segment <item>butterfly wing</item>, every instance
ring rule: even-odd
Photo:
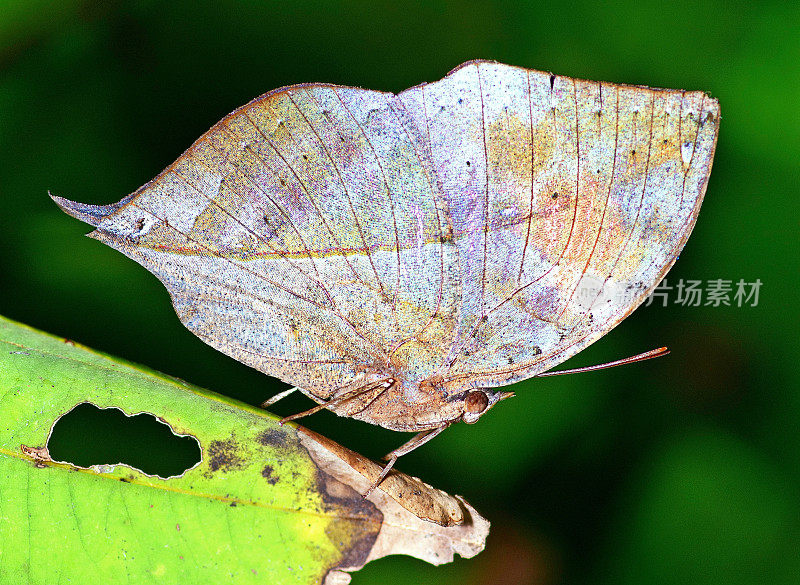
[[[439,368],[449,378],[486,386],[511,383],[550,369],[608,332],[644,300],[672,266],[694,225],[710,174],[719,123],[719,103],[701,93],[654,89],[584,81],[488,62],[469,62],[440,81],[408,90],[399,96],[417,125],[426,129],[431,159],[448,209],[461,261],[461,296],[456,337]]]
[[[117,249],[153,272],[167,287],[181,322],[206,343],[248,365],[297,386],[317,398],[328,398],[333,391],[364,380],[364,375],[384,376],[392,353],[397,367],[413,378],[426,358],[416,351],[416,362],[403,361],[396,348],[425,328],[429,336],[451,337],[458,291],[455,251],[442,241],[450,229],[429,161],[423,160],[423,140],[391,94],[327,85],[306,85],[280,89],[259,98],[223,119],[151,182],[113,206],[91,206],[54,198],[67,212],[97,227],[90,235]],[[433,354],[442,344],[434,343],[428,348],[429,362],[438,362]]]
[[[419,85],[398,95],[319,84],[284,88],[262,96],[223,119],[155,179],[115,205],[93,206],[55,199],[69,213],[97,227],[91,235],[141,263],[166,285],[182,323],[207,343],[242,362],[299,387],[320,401],[343,387],[397,375],[413,383],[436,376],[491,386],[523,379],[549,369],[604,334],[638,306],[671,266],[692,228],[708,181],[718,124],[718,104],[698,91],[691,93],[585,82],[488,62],[470,62],[436,83]],[[405,391],[413,401],[416,384],[410,383]]]

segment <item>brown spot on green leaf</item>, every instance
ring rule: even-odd
[[[274,468],[270,465],[265,465],[261,473],[262,477],[264,477],[270,485],[274,485],[278,483],[279,479],[274,473]]]
[[[284,431],[276,429],[269,429],[257,435],[256,439],[262,446],[281,447],[286,447],[291,442],[296,442],[296,439],[294,440]]]
[[[228,472],[245,467],[247,460],[243,447],[233,437],[223,440],[211,441],[208,446],[209,468],[212,473],[219,471]]]

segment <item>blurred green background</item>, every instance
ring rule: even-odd
[[[353,577],[353,584],[750,583],[797,583],[800,575],[800,361],[798,349],[798,156],[800,149],[800,5],[780,2],[672,2],[641,0],[606,3],[430,1],[412,5],[380,0],[357,2],[145,2],[5,0],[0,9],[0,314],[256,404],[284,386],[210,349],[181,326],[160,283],[145,270],[102,244],[82,237],[88,227],[58,211],[46,191],[84,202],[113,203],[156,175],[217,120],[261,93],[289,83],[320,81],[393,91],[438,78],[465,60],[482,58],[589,79],[708,91],[721,102],[722,124],[714,168],[697,227],[667,281],[725,279],[763,282],[757,306],[677,306],[644,306],[614,331],[562,367],[590,366],[667,344],[673,353],[664,359],[600,372],[519,383],[516,398],[499,406],[474,426],[458,425],[401,461],[398,467],[452,493],[462,494],[494,524],[484,554],[437,568],[403,556],[375,562]],[[303,423],[375,459],[406,440],[406,436],[320,412]],[[300,396],[275,406],[284,416],[311,406]],[[108,432],[86,419],[83,441],[107,440]]]

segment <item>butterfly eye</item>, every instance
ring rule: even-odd
[[[465,400],[465,412],[473,414],[479,414],[485,411],[489,404],[489,399],[485,392],[481,391],[471,391],[467,396]]]

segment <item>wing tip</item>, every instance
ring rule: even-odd
[[[102,220],[113,213],[121,207],[128,201],[129,197],[117,203],[106,205],[97,205],[87,204],[69,200],[65,198],[55,195],[48,190],[48,195],[56,204],[65,213],[94,227],[98,227]]]

